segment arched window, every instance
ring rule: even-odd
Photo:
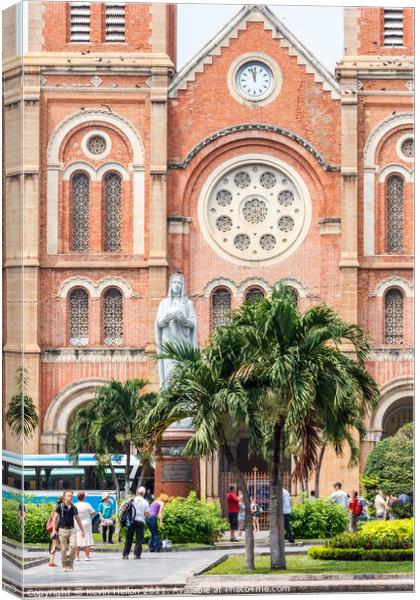
[[[403,318],[404,302],[403,293],[398,288],[393,288],[386,292],[384,302],[384,340],[385,344],[403,344]]]
[[[72,252],[87,252],[89,248],[89,177],[84,173],[76,173],[72,178],[71,186],[72,200],[71,204],[72,218]]]
[[[287,289],[289,292],[296,307],[297,306],[298,306],[299,299],[299,295],[297,291],[294,287],[290,286],[287,286]]]
[[[89,326],[89,299],[87,291],[79,288],[70,293],[69,302],[69,340],[70,344],[79,346],[88,344]]]
[[[105,177],[104,188],[104,211],[105,215],[104,228],[104,250],[108,252],[118,252],[121,248],[121,178],[119,174],[115,173],[110,173]]]
[[[213,291],[211,298],[211,329],[213,330],[218,327],[226,323],[230,317],[231,309],[231,294],[229,290],[225,288],[218,288]]]
[[[255,301],[265,297],[265,295],[264,290],[259,287],[255,286],[248,288],[245,293],[245,300],[249,302],[255,302]]]
[[[390,175],[386,181],[386,227],[387,233],[386,237],[387,253],[403,253],[403,191],[404,189],[402,176],[398,175]]]
[[[106,291],[103,297],[103,339],[105,344],[110,345],[118,345],[122,343],[123,327],[123,304],[122,293],[117,288],[111,288]]]

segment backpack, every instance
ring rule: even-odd
[[[133,499],[126,501],[122,504],[119,510],[119,517],[120,527],[128,527],[134,522],[136,511],[134,506]]]
[[[353,509],[353,513],[355,516],[359,516],[361,515],[363,510],[363,506],[360,500],[358,498]]]

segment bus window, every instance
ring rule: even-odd
[[[22,489],[22,484],[23,470],[20,465],[9,464],[8,467],[7,485],[16,489]]]
[[[40,470],[41,489],[63,491],[67,489],[77,490],[82,489],[80,484],[85,485],[86,478],[84,467],[74,467],[71,466],[67,467],[42,467]]]

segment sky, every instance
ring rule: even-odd
[[[268,5],[277,17],[281,18],[286,26],[298,39],[330,72],[334,73],[335,63],[341,59],[343,54],[343,7],[313,6],[276,6]],[[187,62],[220,31],[229,20],[241,9],[241,5],[217,4],[178,4],[178,71]]]

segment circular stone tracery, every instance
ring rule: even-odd
[[[98,155],[102,154],[106,151],[107,145],[106,141],[104,137],[100,135],[93,135],[88,141],[87,147],[90,152],[95,155]]]
[[[267,161],[263,159],[246,162],[238,160],[238,166],[218,170],[218,174],[210,177],[203,192],[200,202],[200,222],[205,234],[225,257],[239,259],[239,262],[248,261],[272,261],[283,254],[290,253],[292,246],[301,241],[309,225],[310,212],[310,202],[309,195],[303,182],[286,164],[284,169],[270,157]]]
[[[266,203],[258,198],[253,198],[246,201],[242,210],[243,215],[248,222],[256,224],[264,221],[267,215],[268,211]]]

